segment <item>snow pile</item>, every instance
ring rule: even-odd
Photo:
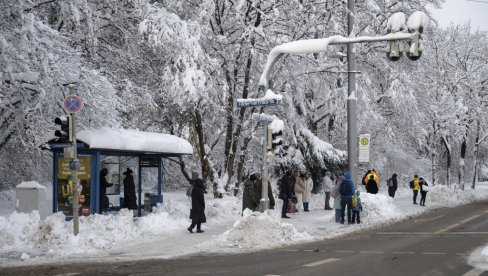
[[[288,223],[283,223],[278,213],[272,210],[269,210],[264,213],[256,212],[251,212],[248,208],[244,212],[243,217],[236,222],[231,229],[228,230],[214,240],[215,242],[221,246],[226,246],[244,248],[268,248],[273,245],[276,246],[288,244],[301,241],[312,241],[314,238],[306,232],[299,233],[293,225]]]
[[[477,249],[468,257],[468,264],[479,269],[484,270],[488,270],[488,245],[484,246]]]
[[[388,32],[392,32],[394,33],[406,29],[406,24],[405,26],[406,19],[405,14],[402,12],[398,12],[389,17],[389,18],[387,22],[387,28]]]
[[[432,204],[437,205],[444,207],[452,207],[467,203],[473,202],[477,200],[482,198],[482,196],[477,196],[477,192],[470,189],[463,192],[458,189],[451,188],[445,185],[436,185],[431,188],[427,194],[427,203],[431,202]],[[420,192],[419,197],[420,199]]]
[[[394,199],[384,194],[371,194],[362,192],[360,196],[362,201],[363,212],[361,214],[361,221],[366,225],[370,224],[374,224],[389,223],[403,218],[405,215],[394,203]]]

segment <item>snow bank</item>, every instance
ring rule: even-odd
[[[235,222],[232,228],[228,230],[218,237],[213,241],[220,247],[258,248],[268,248],[272,246],[278,246],[303,241],[311,241],[315,238],[305,232],[299,233],[292,224],[282,222],[279,212],[272,210],[268,210],[263,213],[257,212],[253,212],[246,208],[242,218]]]
[[[402,219],[405,215],[394,203],[394,199],[384,194],[371,194],[362,192],[361,196],[363,211],[361,214],[361,221],[366,225],[373,225],[371,224],[379,225]]]

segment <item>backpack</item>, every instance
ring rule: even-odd
[[[340,186],[339,191],[339,192],[342,196],[346,196],[351,195],[352,192],[350,183],[348,182],[350,181],[343,181]]]
[[[391,178],[387,180],[387,186],[389,187],[393,187],[393,182]]]
[[[409,185],[410,183],[410,188],[413,189],[415,185],[414,186],[414,181],[412,181],[414,180],[410,181]]]
[[[189,197],[193,196],[192,195],[192,193],[193,185],[192,185],[188,187],[186,191],[186,195]]]
[[[355,208],[358,206],[358,200],[356,194],[352,197],[352,207]]]

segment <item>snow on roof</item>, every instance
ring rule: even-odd
[[[123,151],[134,151],[154,153],[179,154],[193,154],[193,148],[189,142],[183,139],[173,135],[133,130],[105,128],[94,128],[83,130],[77,133],[77,139],[83,142],[89,146],[89,148],[114,150]]]
[[[42,185],[35,181],[31,181],[27,182],[23,182],[16,186],[17,189],[41,189],[45,190],[46,188],[46,187]]]

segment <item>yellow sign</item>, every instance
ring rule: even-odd
[[[78,158],[80,162],[80,167],[76,176],[80,179],[88,180],[90,177],[90,156],[81,156],[83,157],[78,157]],[[72,159],[68,158],[60,157],[58,160],[58,179],[68,179],[69,176],[71,176],[71,171],[69,165],[69,161]]]
[[[362,139],[361,137],[361,144],[365,146],[369,144],[369,139],[367,137],[363,137]]]

